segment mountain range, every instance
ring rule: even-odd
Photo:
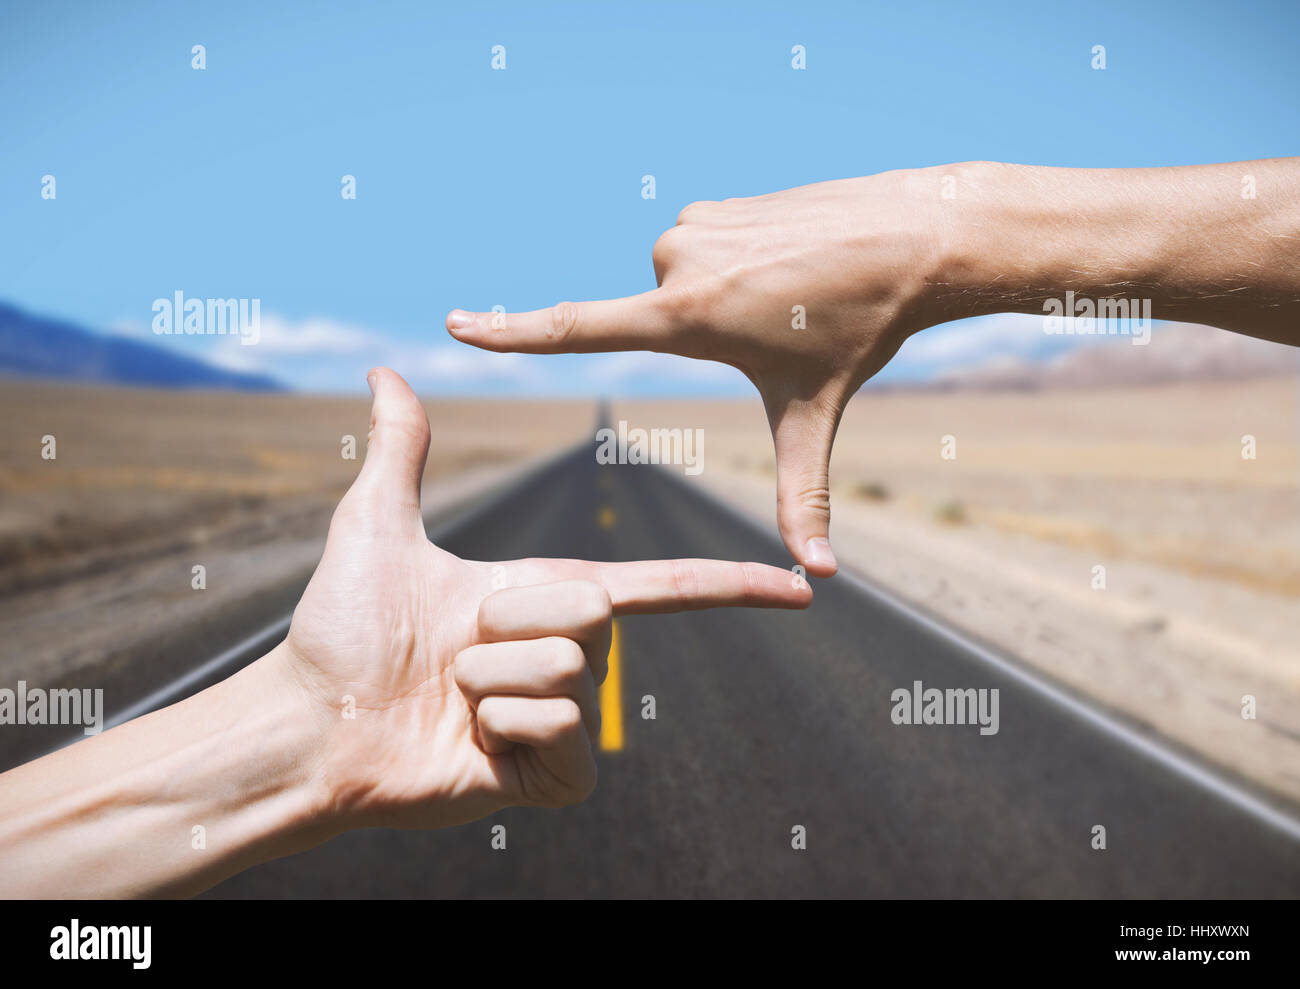
[[[223,389],[245,391],[282,391],[285,386],[270,376],[229,370],[177,354],[148,342],[96,333],[67,321],[28,313],[11,304],[0,302],[0,378],[34,378],[143,387]]]

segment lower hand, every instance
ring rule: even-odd
[[[596,783],[591,743],[600,726],[595,687],[604,679],[613,616],[732,605],[798,608],[808,605],[812,592],[788,571],[756,564],[697,560],[609,564],[567,560],[529,559],[497,564],[463,561],[427,540],[420,510],[420,482],[430,439],[425,410],[398,374],[381,368],[370,375],[374,398],[370,441],[363,469],[335,513],[322,560],[297,609],[285,645],[269,657],[288,681],[304,688],[322,741],[317,771],[343,826],[441,827],[475,820],[507,805],[561,806],[585,799]]]

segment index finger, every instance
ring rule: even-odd
[[[547,571],[551,579],[577,579],[594,581],[605,587],[611,599],[615,615],[665,613],[720,607],[744,607],[802,609],[811,604],[812,592],[806,580],[796,572],[753,562],[734,562],[700,559],[606,563],[550,559]]]
[[[449,333],[458,340],[490,351],[533,353],[571,353],[658,349],[655,345],[666,337],[671,325],[658,289],[638,295],[616,299],[581,302],[562,302],[550,308],[520,313],[450,311],[445,322]]]

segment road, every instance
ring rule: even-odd
[[[1140,735],[1037,688],[1012,664],[998,665],[945,631],[843,577],[815,582],[816,600],[807,612],[729,610],[618,619],[618,701],[624,731],[618,751],[601,751],[598,791],[583,805],[563,810],[513,809],[461,828],[428,833],[373,830],[346,835],[307,853],[254,868],[209,892],[214,897],[1291,897],[1300,894],[1300,840],[1258,811],[1226,797],[1243,791],[1196,781],[1196,765]],[[549,465],[440,539],[443,546],[465,557],[488,560],[537,555],[617,560],[693,556],[789,563],[781,544],[663,469],[646,466],[598,466],[590,448],[582,448]],[[972,725],[898,726],[891,721],[891,693],[916,681],[938,688],[998,688],[1000,731],[984,736]],[[506,848],[492,848],[492,828],[505,825]],[[1092,848],[1095,825],[1106,828],[1106,849]],[[642,718],[643,697],[654,697],[655,719]],[[807,848],[792,848],[794,828],[803,828]]]

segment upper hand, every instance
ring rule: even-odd
[[[653,262],[659,289],[624,299],[559,304],[549,309],[509,315],[452,311],[446,328],[458,339],[489,350],[539,353],[650,350],[720,361],[737,367],[753,381],[762,396],[775,443],[778,479],[778,521],[790,553],[815,576],[833,575],[837,565],[829,544],[829,456],[844,406],[859,386],[886,364],[909,334],[938,321],[922,305],[942,240],[943,216],[938,184],[916,178],[921,173],[891,172],[865,178],[820,183],[753,198],[689,204],[654,247]]]

